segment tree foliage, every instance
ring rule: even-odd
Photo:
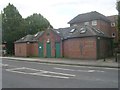
[[[118,37],[119,41],[118,41],[120,44],[120,1],[118,2],[117,3],[118,15]]]
[[[20,36],[18,33],[20,33],[20,29],[22,21],[23,21],[22,17],[16,8],[17,7],[15,7],[11,4],[9,3],[7,7],[5,8],[4,9],[2,15],[2,39],[4,43],[4,41],[7,42],[7,51],[9,54],[13,53],[14,49],[14,41],[18,39]]]
[[[0,37],[2,37],[2,14],[0,14]],[[2,38],[0,38],[0,45],[2,42]],[[0,49],[1,51],[1,46]]]
[[[45,18],[40,14],[35,13],[32,15],[27,17],[25,20],[27,26],[26,31],[27,29],[26,33],[29,34],[34,34],[39,31],[45,30],[46,28],[50,26],[50,24],[46,18]]]
[[[7,42],[7,53],[10,54],[14,54],[14,42],[24,36],[28,34],[34,34],[38,32],[39,31],[44,30],[49,26],[51,26],[48,20],[45,18],[40,14],[34,14],[30,16],[26,17],[28,18],[23,19],[16,7],[12,4],[9,3],[8,6],[7,6],[3,9],[2,16],[2,42],[5,42],[3,41]]]

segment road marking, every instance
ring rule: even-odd
[[[7,69],[5,69],[9,71],[12,70],[10,71],[17,70],[25,69],[25,67],[20,67],[22,68],[17,68]]]
[[[54,69],[64,70],[71,71],[78,71],[87,72],[84,70],[78,70],[70,69],[60,68],[54,67]]]
[[[18,73],[25,74],[35,75],[44,76],[51,77],[62,78],[66,78],[73,77],[77,75],[63,73],[55,72],[48,71],[44,70],[39,70],[31,68],[23,67],[19,68],[6,69],[6,71]],[[16,71],[19,70],[26,70],[37,71],[37,73],[27,73],[24,71]],[[53,75],[44,75],[46,74],[55,74]],[[63,76],[60,76],[61,75]],[[68,77],[68,76],[69,76],[70,77]]]
[[[8,66],[8,64],[4,64],[0,63],[0,66]]]
[[[65,70],[69,71],[73,71],[86,72],[103,72],[105,71],[95,70],[76,70],[72,69],[60,68],[54,67],[54,69]]]
[[[32,75],[45,76],[49,77],[62,78],[68,79],[70,77],[63,76],[59,76],[47,75],[39,73],[32,73]]]
[[[62,75],[70,76],[74,76],[76,75],[63,73],[53,72],[44,70],[32,69],[34,68],[21,67],[22,68],[18,68],[6,69],[8,71],[18,70],[23,69],[31,70],[32,72],[32,70],[35,71],[45,73],[57,74]]]
[[[68,76],[72,76],[72,77],[77,75],[69,74],[61,73],[48,71],[49,72],[44,72],[42,73],[47,73],[56,74]]]
[[[17,71],[7,70],[6,71],[18,73],[23,74],[33,75],[40,76],[51,77],[58,78],[69,79],[69,77],[61,76],[48,75],[37,73],[29,73]]]

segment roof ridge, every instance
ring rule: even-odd
[[[110,20],[104,15],[96,11],[92,11],[90,12],[79,14],[69,21],[68,24],[77,23],[88,21],[101,19],[102,20],[107,21],[105,22],[110,22]]]

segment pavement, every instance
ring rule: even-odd
[[[113,58],[107,58],[104,62],[104,59],[96,60],[82,60],[74,59],[60,58],[35,58],[31,57],[33,58],[18,57],[0,57],[4,59],[15,60],[24,61],[33,62],[44,63],[59,64],[70,65],[85,66],[100,67],[116,68],[120,68],[120,65],[119,67],[118,62],[115,62],[115,58],[111,57]]]

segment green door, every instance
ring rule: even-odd
[[[39,57],[43,57],[43,43],[39,42],[38,48],[39,52]]]
[[[46,55],[49,59],[51,56],[51,43],[47,43],[46,46]]]
[[[56,51],[55,52],[56,58],[57,58],[61,57],[61,52],[60,43],[58,41],[55,45]]]

